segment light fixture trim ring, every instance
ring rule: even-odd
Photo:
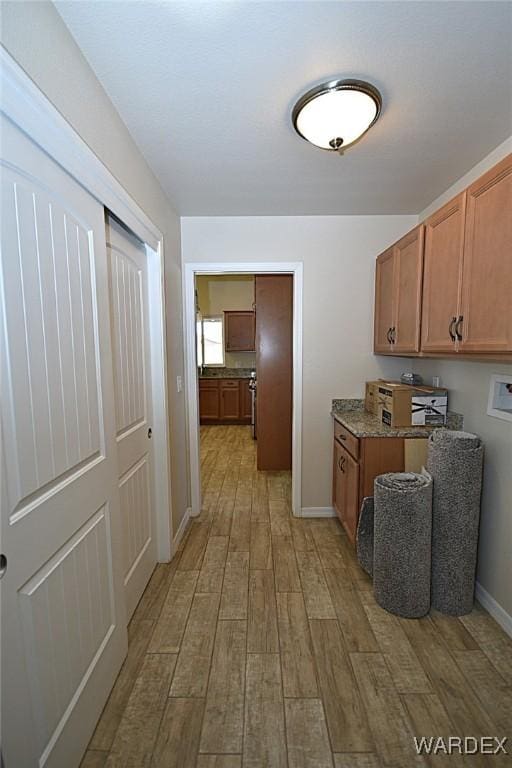
[[[364,132],[352,142],[342,147],[343,151],[359,141],[375,123],[378,119],[382,110],[382,97],[380,91],[369,82],[357,79],[338,79],[327,81],[315,86],[302,95],[295,104],[292,111],[292,122],[295,130],[300,137],[309,143],[325,151],[332,152],[336,152],[340,150],[332,147],[322,147],[313,143],[305,136],[301,133],[297,123],[299,115],[305,106],[319,96],[333,91],[346,90],[353,90],[358,91],[367,95],[374,101],[376,108],[375,116]]]

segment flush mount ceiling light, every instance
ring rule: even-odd
[[[368,82],[350,79],[329,81],[313,88],[303,95],[294,106],[292,114],[293,125],[300,136],[316,146],[329,151],[336,151],[343,155],[344,150],[360,139],[377,120],[381,112],[382,100],[379,91]]]

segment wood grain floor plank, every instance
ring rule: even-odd
[[[271,570],[256,570],[250,571],[249,582],[248,634],[247,645],[247,653],[279,653],[279,645],[277,623],[276,598],[274,584],[274,576]]]
[[[371,592],[360,592],[360,597],[380,650],[386,661],[398,693],[432,693],[433,689],[404,631],[397,618],[380,607],[376,602]]]
[[[206,693],[220,600],[220,594],[201,594],[196,592],[193,599],[176,666],[170,692],[171,696],[180,698],[199,697],[205,697]]]
[[[196,698],[168,698],[160,726],[151,764],[152,768],[196,768],[204,706],[204,700]]]
[[[313,647],[315,657],[321,695],[323,701],[332,748],[334,752],[363,752],[373,750],[373,739],[367,721],[366,713],[360,696],[338,624],[337,620],[311,620],[310,624]]]
[[[335,768],[381,768],[381,764],[379,759],[376,754],[362,753],[346,753],[344,754],[334,754],[334,764]]]
[[[454,651],[453,655],[458,666],[462,671],[464,676],[493,722],[501,731],[505,735],[512,732],[512,687],[505,682],[503,678],[497,671],[483,651],[479,650],[466,650],[462,651]]]
[[[270,529],[270,523],[251,523],[250,532],[250,569],[272,569],[272,551]]]
[[[157,620],[159,616],[168,590],[173,578],[180,558],[176,555],[171,563],[158,563],[138,604],[132,617],[131,623],[134,624],[140,621],[147,620]]]
[[[221,593],[224,576],[224,567],[220,568],[210,569],[205,570],[201,569],[196,586],[196,593]]]
[[[351,652],[376,652],[380,650],[378,644],[361,601],[361,594],[347,578],[346,570],[325,570],[325,576],[331,597],[347,648]]]
[[[284,697],[318,697],[318,688],[309,627],[302,594],[297,592],[291,593],[276,593],[277,605]]]
[[[437,694],[413,694],[406,694],[401,697],[411,723],[414,736],[419,740],[423,737],[430,738],[443,738],[447,745],[449,737],[455,735],[455,729],[442,703]],[[426,762],[434,768],[439,765],[448,764],[448,768],[462,768],[464,761],[463,757],[455,753],[451,755],[440,755],[425,756]]]
[[[127,655],[95,730],[89,745],[90,750],[106,751],[110,750],[118,727],[144,658],[153,628],[155,622],[148,620],[142,620],[131,624],[128,633],[129,646]]]
[[[200,751],[204,753],[233,753],[238,754],[242,752],[245,676],[246,650],[246,622],[241,620],[233,621],[218,621],[205,711],[200,746]]]
[[[108,752],[104,751],[87,750],[80,764],[80,768],[104,768],[108,757]]]
[[[455,650],[478,650],[479,647],[476,641],[468,631],[458,617],[450,616],[442,614],[434,610],[431,610],[430,617],[434,625],[442,636],[448,648]]]
[[[228,549],[229,537],[225,536],[218,536],[210,535],[207,541],[203,560],[201,570],[209,570],[213,569],[224,568]]]
[[[276,591],[281,592],[301,592],[301,584],[295,552],[292,539],[286,536],[272,536],[272,542],[273,564],[275,576]]]
[[[367,713],[369,725],[373,735],[377,753],[384,768],[411,768],[415,766],[424,765],[424,761],[416,755],[411,727],[402,703],[396,690],[383,656],[378,653],[352,653],[350,658]]]
[[[261,766],[272,766],[272,768],[287,768],[287,755],[285,737],[284,712],[279,655],[271,653],[255,654],[250,653],[247,658],[243,755],[243,768],[261,768]]]
[[[162,716],[166,702],[177,657],[169,654],[148,654],[145,658],[131,693],[121,720],[106,764],[107,768],[149,768]]]
[[[198,755],[197,768],[241,768],[242,764],[242,760],[241,755],[213,755]]]
[[[512,685],[512,640],[484,609],[477,605],[471,613],[459,619],[476,641],[498,672],[502,675],[509,685]]]
[[[337,618],[330,594],[320,562],[316,552],[309,551],[305,552],[296,552],[296,554],[302,590],[307,614],[310,619],[333,619]]]
[[[232,523],[229,544],[229,549],[237,551],[249,551],[250,547],[251,517],[251,507],[252,503],[251,492],[245,493],[239,493],[237,489],[237,494],[232,517]]]
[[[178,571],[176,573],[162,608],[160,617],[156,623],[148,647],[148,653],[178,653],[188,617],[198,576],[198,571]]]
[[[285,699],[286,728],[289,768],[332,768],[333,762],[322,703],[319,699]]]
[[[278,499],[269,499],[269,511],[271,531],[272,535],[291,537],[290,516],[290,506],[284,498],[280,498]]]
[[[293,546],[296,551],[302,551],[315,550],[316,546],[312,532],[311,520],[292,517],[290,523],[292,534]]]
[[[249,553],[245,552],[231,551],[228,554],[225,570],[221,599],[219,617],[221,619],[246,619],[248,608]]]
[[[189,570],[190,571],[196,571],[201,568],[202,562],[208,539],[209,531],[209,525],[205,523],[201,523],[193,522],[184,548],[178,564],[178,569],[181,571]]]
[[[440,699],[456,729],[457,735],[478,737],[491,734],[494,726],[465,681],[464,677],[430,619],[427,617],[423,619],[409,620],[401,619],[400,621],[425,671],[428,675]]]

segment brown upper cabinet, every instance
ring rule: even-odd
[[[427,219],[424,226],[424,249],[422,240],[423,224],[377,258],[374,351],[381,354],[458,354],[511,356],[512,343],[512,153]],[[421,327],[421,352],[418,342]]]
[[[461,352],[512,352],[512,153],[467,189],[464,256],[462,275],[461,302],[457,328],[459,348]]]
[[[453,352],[456,340],[455,329],[458,318],[463,257],[466,196],[464,191],[425,221],[425,256],[423,290],[422,327],[422,350],[430,352]]]
[[[375,293],[374,349],[376,353],[390,354],[411,353],[418,352],[420,347],[421,294],[422,287],[424,226],[420,224],[377,258]]]
[[[422,333],[422,351],[447,353],[510,353],[512,347],[512,154],[502,161],[428,219],[426,225]]]
[[[225,336],[225,351],[230,352],[255,351],[255,315],[254,311],[225,311],[224,315],[225,319],[225,326],[224,330]]]

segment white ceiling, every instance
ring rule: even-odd
[[[57,8],[160,182],[182,215],[240,215],[417,213],[512,132],[512,2],[257,2],[118,2],[57,0]],[[341,157],[310,146],[295,134],[289,118],[296,97],[316,83],[339,76],[367,79],[380,88],[384,103],[382,117],[361,142]]]

